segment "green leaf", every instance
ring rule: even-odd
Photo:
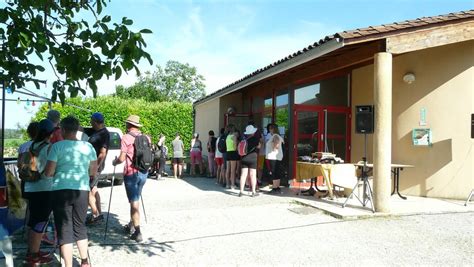
[[[153,32],[151,30],[147,29],[143,29],[139,31],[141,33],[150,34]]]
[[[107,15],[102,18],[102,22],[107,23],[111,21],[111,16]]]
[[[128,20],[125,16],[122,21],[123,24],[129,26],[133,24],[133,20],[129,19]]]
[[[40,65],[36,65],[36,69],[42,72],[46,71],[45,70],[45,68],[44,67]]]
[[[8,19],[8,13],[6,9],[0,9],[0,23],[5,23]]]
[[[117,80],[121,77],[122,73],[122,68],[121,70],[120,66],[117,66],[115,69],[115,80]]]

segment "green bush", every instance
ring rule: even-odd
[[[104,97],[90,98],[83,100],[79,98],[71,98],[66,100],[66,105],[62,106],[60,103],[53,104],[52,108],[57,110],[61,113],[61,117],[65,117],[68,115],[74,115],[80,122],[83,127],[90,127],[90,115],[95,112],[100,112],[104,114],[106,126],[119,128],[125,133],[125,126],[124,122],[130,114],[132,114],[140,116],[140,122],[143,126],[141,129],[142,132],[151,136],[154,143],[157,142],[158,136],[161,132],[167,137],[166,142],[170,151],[172,151],[171,142],[174,138],[176,132],[180,132],[182,138],[186,149],[189,149],[193,126],[192,107],[192,103],[166,102],[148,102],[141,99],[134,100],[130,99],[122,99],[110,96],[102,96]],[[44,104],[35,115],[33,119],[38,121],[46,117],[48,109],[48,105]]]

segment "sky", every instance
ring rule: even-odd
[[[112,0],[102,14],[112,15],[112,22],[120,22],[122,17],[127,17],[135,21],[131,28],[136,31],[145,28],[152,30],[152,34],[144,35],[147,46],[146,51],[150,53],[154,61],[153,67],[144,59],[139,65],[141,72],[153,71],[157,65],[164,66],[169,59],[188,64],[197,68],[198,73],[204,76],[207,94],[214,92],[262,67],[266,66],[310,45],[328,35],[343,31],[429,16],[440,15],[465,10],[474,9],[474,0],[354,0],[349,1],[337,0],[237,0],[229,1],[219,0],[197,1],[171,0],[166,1],[150,0]],[[14,101],[6,103],[6,115],[5,128],[26,127],[39,105],[31,106],[24,102],[18,104]],[[136,74],[132,72],[116,81],[104,79],[98,82],[100,96],[113,93],[117,85],[131,86],[137,79]],[[54,77],[51,70],[47,71],[38,77],[49,81],[39,90],[35,89],[34,84],[26,87],[32,91],[49,98]],[[18,95],[7,94],[8,99],[17,99]]]

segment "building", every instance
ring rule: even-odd
[[[472,128],[474,109],[474,10],[460,12],[341,32],[327,37],[270,65],[258,70],[235,82],[195,102],[195,130],[204,133],[211,129],[217,131],[229,121],[242,129],[250,118],[262,127],[272,120],[278,124],[288,141],[288,177],[295,177],[297,157],[317,151],[329,151],[349,162],[358,162],[363,156],[366,147],[368,161],[374,163],[375,206],[378,211],[384,211],[391,191],[390,187],[391,163],[402,163],[416,166],[401,172],[400,189],[406,195],[461,199],[465,199],[474,186],[474,160]],[[374,133],[365,135],[356,132],[356,115],[364,117],[374,105]],[[369,105],[359,110],[355,111],[359,105]],[[363,140],[367,135],[367,145]]]

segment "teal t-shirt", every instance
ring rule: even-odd
[[[43,147],[38,154],[37,161],[37,167],[39,172],[42,173],[41,178],[39,181],[33,182],[25,182],[25,192],[36,192],[51,191],[52,187],[52,179],[47,177],[43,174],[46,164],[47,160],[47,156],[49,144]],[[33,149],[34,149],[39,147],[43,142],[32,143]]]
[[[93,161],[97,159],[95,151],[90,143],[83,141],[63,140],[53,144],[48,155],[48,161],[52,161],[56,162],[56,170],[53,178],[52,191],[68,189],[90,191],[89,182],[89,169],[90,161]]]

